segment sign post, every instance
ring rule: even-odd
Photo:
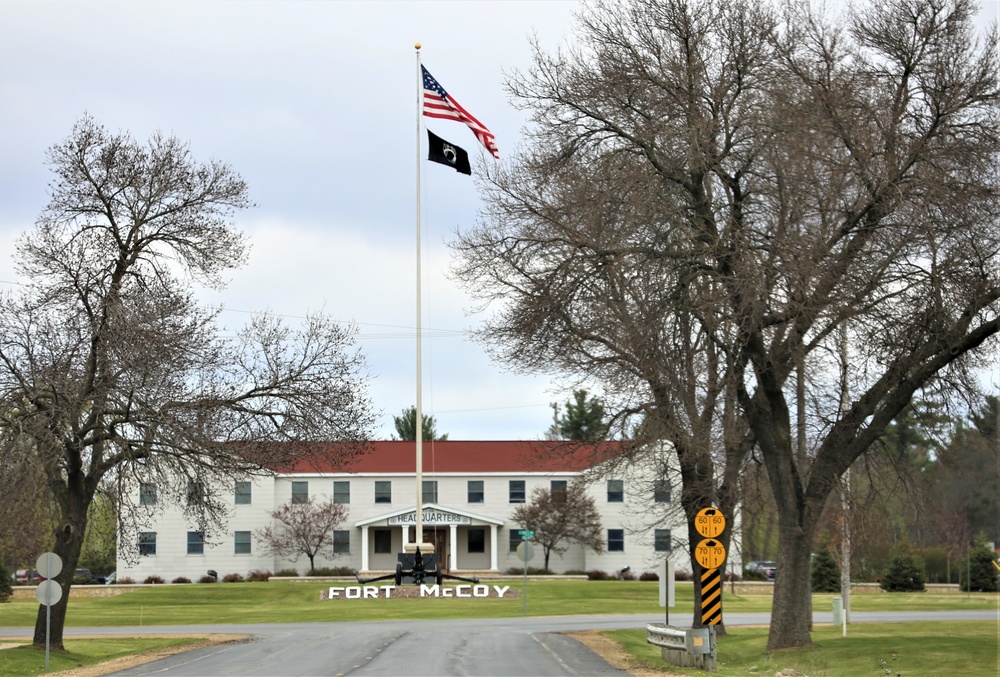
[[[524,575],[522,587],[523,607],[523,614],[526,618],[527,612],[527,594],[526,590],[527,574],[527,562],[533,557],[534,549],[528,539],[532,538],[535,532],[530,530],[520,530],[519,534],[523,540],[516,548],[517,557],[524,563]]]
[[[708,626],[709,632],[710,653],[714,656],[715,646],[715,625],[722,623],[722,590],[720,569],[726,561],[726,550],[723,544],[716,539],[726,529],[726,520],[724,514],[713,506],[699,510],[694,521],[695,530],[704,538],[695,547],[695,559],[703,568],[700,582],[701,586],[702,624]]]
[[[36,590],[36,597],[40,603],[46,607],[46,641],[45,670],[49,670],[51,611],[51,606],[59,602],[62,596],[61,586],[55,581],[51,579],[58,575],[62,569],[62,561],[60,557],[51,551],[41,555],[36,562],[36,568],[38,572],[45,580],[41,582]]]

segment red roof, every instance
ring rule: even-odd
[[[593,444],[559,441],[449,441],[424,441],[422,448],[424,473],[460,473],[479,474],[483,473],[578,472],[604,462],[621,450],[621,444],[612,442]],[[415,473],[415,441],[376,441],[368,444],[366,452],[354,458],[340,463],[336,462],[337,443],[305,443],[316,450],[316,454],[302,457],[288,465],[274,469],[281,473]]]

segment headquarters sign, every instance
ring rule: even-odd
[[[467,516],[457,514],[445,511],[430,509],[426,509],[422,511],[423,525],[471,525],[471,519]],[[406,513],[389,517],[387,520],[388,525],[416,525],[416,512]]]

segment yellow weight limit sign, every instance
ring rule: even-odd
[[[726,550],[722,543],[713,539],[704,539],[698,543],[695,549],[695,559],[704,569],[715,569],[721,567],[726,558]]]
[[[698,533],[705,538],[716,538],[724,531],[726,524],[726,520],[724,514],[716,508],[704,508],[697,513],[694,521],[694,525]]]

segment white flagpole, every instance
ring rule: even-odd
[[[417,85],[416,134],[416,333],[416,368],[415,443],[416,516],[416,530],[414,542],[420,545],[422,554],[427,554],[423,536],[422,503],[422,328],[421,273],[421,151],[423,81],[420,57],[420,43],[416,43]]]

